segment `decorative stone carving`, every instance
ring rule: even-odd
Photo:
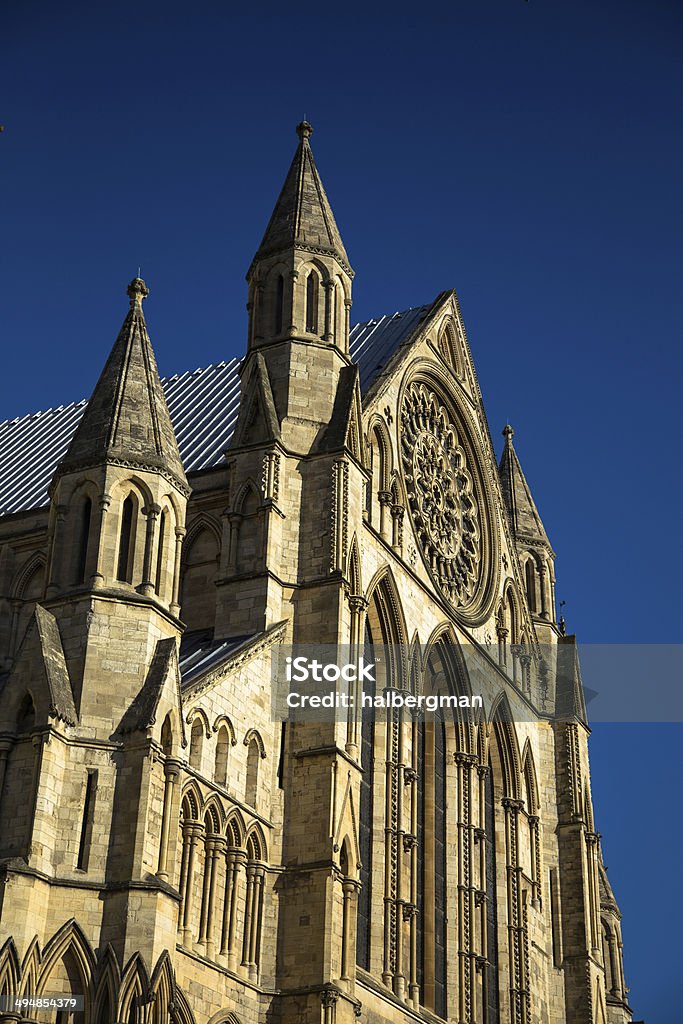
[[[406,390],[401,411],[402,458],[410,509],[423,558],[438,589],[455,606],[466,604],[472,597],[478,580],[481,555],[479,512],[471,475],[467,467],[465,453],[450,415],[435,393],[424,382],[414,381]]]

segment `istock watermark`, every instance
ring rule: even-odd
[[[655,722],[683,721],[683,645],[613,644],[585,644],[579,649],[573,638],[561,637],[556,644],[485,644],[440,642],[430,645],[379,645],[368,642],[358,646],[308,645],[284,646],[271,649],[272,714],[276,720],[348,721],[397,715],[453,717],[477,722],[503,716],[513,721]]]

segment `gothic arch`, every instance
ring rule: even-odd
[[[491,718],[501,770],[501,779],[504,797],[520,800],[522,796],[521,792],[520,769],[520,757],[518,740],[507,696],[501,692],[496,699],[491,714]]]
[[[213,794],[206,801],[202,810],[202,818],[206,826],[208,820],[212,827],[206,830],[217,834],[222,834],[225,816],[221,802],[217,795]]]
[[[527,737],[522,756],[522,771],[524,780],[525,798],[528,814],[535,815],[539,814],[540,803],[535,762],[530,740]]]
[[[247,747],[254,741],[258,749],[261,758],[266,758],[267,754],[264,742],[258,730],[250,728],[245,735],[243,742]]]
[[[189,630],[212,628],[214,624],[216,603],[216,596],[213,584],[218,570],[221,551],[221,530],[215,519],[204,512],[190,522],[183,544],[180,574],[180,601],[182,608],[182,617]]]
[[[449,367],[458,378],[464,377],[457,330],[451,316],[447,316],[441,323],[438,329],[436,346],[440,354]]]
[[[33,581],[36,575],[45,570],[46,562],[46,557],[43,551],[38,551],[29,557],[15,576],[15,578],[10,588],[10,593],[13,598],[24,600],[26,592]]]
[[[236,496],[233,508],[233,511],[244,516],[254,515],[258,512],[262,503],[262,493],[254,480],[250,476],[242,485]]]
[[[181,799],[181,811],[184,818],[189,811],[190,820],[200,821],[200,812],[203,802],[199,788],[193,779],[184,790]]]
[[[200,719],[203,725],[203,731],[205,738],[210,739],[212,733],[208,717],[206,713],[202,708],[195,706],[187,713],[185,721],[191,727],[196,719]]]
[[[425,672],[432,658],[437,658],[441,664],[445,684],[443,688],[448,695],[471,698],[471,686],[466,663],[458,640],[450,623],[444,622],[436,627],[425,645],[424,660]],[[462,753],[476,754],[477,725],[478,719],[469,708],[465,709],[455,708],[452,713],[444,716],[448,731],[451,733],[455,751]]]
[[[347,575],[349,580],[350,596],[357,596],[363,594],[362,581],[362,565],[360,557],[357,535],[354,531],[349,549],[347,560]]]
[[[244,839],[246,831],[244,820],[239,812],[235,810],[228,817],[226,824],[226,836],[228,840],[228,844],[238,848],[242,848],[244,844]]]
[[[242,1024],[239,1017],[233,1011],[220,1010],[210,1018],[207,1024]]]
[[[252,807],[256,807],[261,783],[261,773],[259,769],[259,760],[266,758],[266,750],[260,734],[254,729],[249,729],[244,738],[244,744],[247,748],[247,756],[244,801]]]
[[[516,644],[520,642],[523,622],[522,605],[516,585],[512,579],[508,579],[505,584],[503,597],[504,613],[506,617],[505,621],[510,631],[509,640],[510,644]]]
[[[376,572],[369,585],[366,597],[369,606],[374,601],[378,606],[383,643],[407,646],[407,629],[398,590],[392,570],[389,565],[385,565]]]
[[[345,834],[339,846],[339,863],[342,874],[347,877],[356,878],[358,857],[357,854],[357,842],[351,840],[348,834]]]
[[[155,504],[155,498],[149,486],[145,480],[133,473],[132,475],[114,483],[111,490],[112,499],[118,503],[122,503],[131,491],[134,491],[140,503],[140,508],[150,505]]]
[[[176,985],[175,992],[175,1004],[171,1020],[173,1024],[196,1024],[195,1019],[186,996],[178,985]]]
[[[386,565],[375,574],[369,586],[367,597],[368,604],[366,620],[367,627],[374,643],[386,645],[389,661],[386,669],[388,675],[384,683],[395,685],[405,679],[407,647],[407,629],[403,611],[394,577],[390,567]]]
[[[6,997],[17,997],[21,976],[21,968],[14,940],[10,937],[5,942],[0,953],[0,995]]]
[[[250,860],[261,862],[267,862],[267,846],[263,831],[259,824],[254,823],[250,827],[246,836],[244,844]]]
[[[215,720],[212,729],[213,733],[218,733],[221,727],[225,727],[230,737],[230,745],[235,746],[237,741],[234,727],[230,718],[226,714],[221,714]]]
[[[107,946],[99,966],[97,986],[95,991],[93,1021],[97,1024],[108,1024],[113,1015],[114,1009],[117,1005],[121,976],[117,958],[110,943]]]
[[[154,1002],[153,1010],[150,1024],[167,1024],[171,1008],[174,1002],[175,988],[175,976],[168,950],[164,950],[161,954],[154,969],[150,983],[150,995]]]
[[[21,969],[21,981],[20,994],[22,996],[37,992],[40,969],[41,957],[41,952],[37,937],[34,937],[29,946],[22,962]]]
[[[209,532],[216,542],[218,550],[220,550],[221,540],[221,531],[219,526],[214,517],[204,512],[193,518],[193,519],[187,530],[183,545],[183,563],[186,562],[189,553],[198,536],[205,530]]]
[[[72,985],[72,994],[82,994],[84,998],[84,1019],[89,1019],[92,1007],[93,979],[96,968],[96,957],[88,940],[75,919],[71,919],[61,927],[47,944],[43,953],[36,990],[36,995],[43,995],[50,992],[49,986],[51,977],[61,963]]]
[[[117,1020],[128,1021],[131,1015],[131,1010],[134,1000],[138,1001],[138,1006],[148,1001],[150,988],[149,975],[145,962],[140,953],[136,952],[131,957],[122,974],[118,1005],[119,1006]]]
[[[176,736],[179,731],[174,724],[175,714],[173,711],[169,711],[165,717],[161,728],[160,737],[160,741],[163,752],[166,756],[172,756],[177,746]]]

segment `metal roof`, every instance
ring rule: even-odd
[[[187,633],[181,638],[179,665],[183,686],[210,671],[259,634],[250,634],[217,641],[213,640],[213,630],[200,630]]]
[[[224,460],[236,423],[239,405],[239,360],[233,359],[163,379],[162,383],[183,462],[187,474],[217,465]],[[47,489],[58,464],[65,454],[87,404],[85,400],[0,422],[0,516],[41,507],[48,503]],[[362,393],[366,392],[398,348],[414,331],[427,314],[430,305],[413,308],[355,325],[350,331],[350,356],[359,365]]]

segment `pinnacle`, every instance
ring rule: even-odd
[[[297,248],[334,256],[348,272],[352,274],[347,255],[327,196],[317,169],[309,141],[314,128],[304,119],[296,128],[299,144],[252,266],[259,261],[275,254]]]
[[[76,467],[92,466],[113,461],[160,471],[178,484],[181,490],[187,488],[187,482],[159,375],[142,308],[142,302],[150,292],[144,281],[138,276],[128,285],[127,292],[130,299],[130,308],[67,452],[57,470],[60,474]]]
[[[499,469],[503,497],[510,516],[513,532],[516,538],[532,544],[536,543],[550,549],[549,541],[512,441],[514,430],[510,424],[506,424],[502,432],[505,439],[505,445],[501,459]]]

